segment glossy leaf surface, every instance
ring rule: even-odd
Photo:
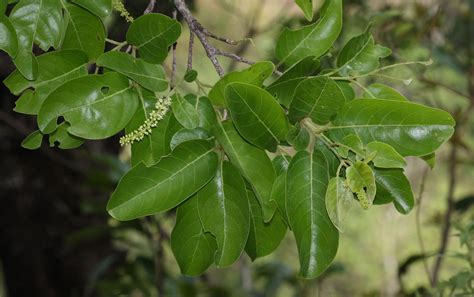
[[[276,176],[275,171],[269,158],[265,152],[253,146],[244,140],[236,130],[230,120],[217,124],[213,130],[214,135],[222,147],[232,163],[236,166],[244,177],[252,186],[262,208],[265,221],[269,221],[272,217],[276,209],[276,205],[270,201],[271,190]]]
[[[170,143],[171,150],[172,150],[180,144],[184,142],[197,139],[201,139],[208,140],[212,137],[208,131],[202,128],[198,127],[199,128],[189,129],[182,129],[176,132],[173,136]]]
[[[399,212],[403,214],[408,214],[412,209],[414,205],[414,198],[410,183],[404,174],[402,169],[382,169],[374,168],[374,173],[377,187],[377,191],[375,203],[378,204],[387,203],[392,201]]]
[[[311,21],[313,18],[313,0],[295,0],[296,3],[301,9],[304,13],[305,17],[308,21]]]
[[[228,266],[235,262],[240,256],[244,249],[249,234],[250,222],[250,212],[248,199],[243,178],[238,171],[230,162],[225,161],[220,163],[214,178],[202,189],[197,193],[199,213],[204,230],[211,233],[215,237],[218,246],[214,261],[218,267],[223,267]]]
[[[435,151],[438,147],[449,139],[453,133],[455,123],[450,114],[444,111],[408,102],[395,101],[389,100],[362,99],[349,102],[338,114],[333,122],[333,127],[329,127],[329,134],[333,140],[339,141],[343,139],[346,135],[353,134],[357,135],[362,141],[365,144],[375,141],[385,142],[393,147],[403,156],[421,156],[429,154]]]
[[[408,101],[408,99],[402,95],[396,90],[386,85],[375,83],[367,87],[368,92],[365,92],[364,96],[368,98],[372,96],[379,99],[395,100],[402,101]]]
[[[385,143],[375,141],[370,143],[366,147],[367,154],[375,153],[375,156],[372,161],[376,167],[383,168],[403,168],[406,166],[406,162],[402,156],[391,146]]]
[[[43,137],[43,135],[38,129],[30,134],[22,141],[21,146],[26,149],[33,150],[40,148],[42,143]]]
[[[150,63],[159,64],[164,61],[168,53],[168,48],[175,43],[181,33],[181,25],[177,21],[162,14],[150,13],[137,18],[130,26],[126,35],[127,42],[133,45],[138,49],[140,57]]]
[[[87,75],[87,57],[83,52],[75,50],[61,50],[43,54],[37,58],[39,69],[38,77],[34,82],[27,79],[17,70],[13,72],[5,79],[4,84],[9,88],[11,92],[17,95],[29,87],[35,91],[26,92],[16,103],[15,111],[21,113],[34,115],[38,114],[42,104],[52,91],[63,84],[73,79]]]
[[[343,105],[345,101],[344,95],[336,83],[332,80],[326,77],[321,76],[307,79],[301,82],[296,89],[293,100],[290,107],[289,115],[290,121],[295,122],[304,118],[305,117],[309,117],[315,124],[326,124],[338,111]]]
[[[347,185],[344,179],[340,177],[334,177],[330,179],[325,198],[326,209],[329,216],[331,220],[334,225],[340,232],[344,232],[344,227],[345,221],[349,213],[353,206],[354,198],[352,192]]]
[[[88,56],[90,61],[93,61],[103,53],[105,48],[105,28],[100,18],[94,15],[85,9],[73,4],[67,4],[64,6],[69,20],[61,46],[62,49],[78,49],[84,51]]]
[[[76,148],[80,146],[84,143],[84,139],[78,137],[71,134],[67,131],[70,126],[68,123],[64,122],[59,125],[57,129],[53,133],[49,135],[49,141],[50,147],[56,146],[62,149],[72,149]]]
[[[217,155],[211,142],[200,140],[186,142],[179,146],[169,155],[163,158],[153,166],[147,167],[141,163],[134,167],[122,178],[108,203],[107,208],[110,215],[119,220],[129,220],[166,211],[175,207],[192,195],[205,185],[214,177],[217,166]]]
[[[176,223],[171,234],[170,242],[172,251],[179,265],[182,274],[192,276],[200,275],[213,263],[214,257],[217,247],[216,242],[212,235],[204,232],[201,223],[198,210],[198,198],[194,196],[183,203],[177,208]]]
[[[11,23],[9,19],[0,12],[0,50],[2,50],[9,54],[12,57],[16,57],[18,50],[18,44],[17,35],[15,29]]]
[[[316,150],[311,154],[305,151],[298,152],[291,161],[288,169],[287,178],[287,198],[286,203],[290,225],[294,233],[298,249],[300,264],[300,275],[306,278],[312,278],[316,277],[325,271],[335,257],[338,246],[339,235],[337,230],[333,225],[325,209],[325,197],[328,184],[330,177],[336,173],[329,172],[328,161],[320,151]]]
[[[117,73],[107,73],[103,75],[90,75],[78,78],[60,86],[48,96],[42,106],[38,115],[38,126],[43,133],[52,133],[57,127],[56,121],[61,115],[71,126],[68,130],[69,133],[87,139],[101,139],[109,137],[117,133],[125,127],[135,113],[138,106],[138,99],[134,91],[132,90],[127,78]]]
[[[304,80],[309,76],[313,74],[319,67],[320,63],[318,59],[314,57],[309,56],[301,60],[284,72],[282,76],[281,76],[265,89],[270,93],[277,99],[279,103],[286,107],[289,107],[293,99],[294,94],[297,87],[300,82]]]
[[[272,220],[266,224],[264,221],[262,211],[257,199],[252,191],[248,191],[248,195],[250,204],[250,230],[247,242],[245,248],[245,250],[252,260],[268,255],[277,249],[286,234],[287,227],[285,222],[280,214],[276,213]]]
[[[172,98],[172,102],[171,107],[176,118],[182,126],[188,129],[192,129],[198,127],[199,123],[199,115],[197,109],[193,105],[183,98],[180,94],[176,93]]]
[[[241,83],[232,83],[227,86],[225,92],[226,104],[229,110],[234,123],[240,134],[249,142],[261,148],[274,152],[280,140],[285,139],[289,129],[285,113],[281,107],[271,95],[266,91],[258,87],[252,85]]]
[[[330,49],[342,30],[342,0],[327,0],[321,10],[321,19],[316,23],[294,30],[285,29],[280,36],[277,42],[276,49],[276,56],[280,62],[288,65],[292,65],[304,58],[310,56],[320,57]]]
[[[100,56],[97,60],[97,65],[108,68],[123,74],[135,81],[144,87],[152,91],[161,92],[165,91],[168,87],[168,84],[163,67],[159,65],[148,63],[141,59],[135,58],[131,55],[122,52],[114,51],[112,52],[108,52]]]
[[[72,2],[77,4],[88,10],[94,14],[102,18],[106,17],[111,14],[112,10],[112,0],[73,0]]]
[[[228,85],[232,83],[238,82],[245,83],[257,86],[261,86],[266,79],[271,75],[274,70],[274,65],[270,62],[263,61],[265,62],[259,62],[242,71],[238,71],[232,72],[226,75],[216,83],[209,93],[209,98],[213,104],[218,105],[225,105],[225,90]]]

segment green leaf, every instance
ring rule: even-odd
[[[378,141],[386,143],[390,145],[403,156],[421,156],[429,154],[435,151],[438,147],[449,139],[453,133],[455,122],[449,113],[438,109],[432,108],[417,104],[406,102],[387,100],[363,99],[350,101],[338,114],[333,122],[333,126],[329,128],[329,135],[335,141],[339,141],[347,135],[354,134],[358,136],[365,145],[373,141]]]
[[[273,73],[275,67],[272,62],[262,61],[264,62],[259,62],[242,71],[229,73],[219,80],[209,92],[209,98],[214,105],[219,105],[223,106],[225,103],[225,90],[228,85],[235,82],[247,83],[252,85],[261,86],[266,79]]]
[[[361,156],[365,156],[365,153],[363,144],[361,140],[358,136],[354,134],[351,134],[346,136],[340,142],[341,146],[339,148],[339,154],[340,152],[342,157],[347,158],[348,156],[348,151],[349,149],[355,153]]]
[[[271,200],[275,201],[280,212],[285,222],[288,222],[288,216],[286,204],[286,188],[287,184],[286,181],[287,177],[287,173],[285,170],[282,174],[278,175],[273,185],[271,195]]]
[[[29,80],[33,80],[37,78],[38,67],[34,55],[32,54],[33,46],[36,43],[42,50],[47,51],[51,47],[57,48],[60,42],[63,24],[62,9],[59,0],[23,0],[15,5],[9,17],[12,25],[16,29],[16,33],[18,38],[18,53],[15,58],[14,62],[19,71]]]
[[[38,126],[42,132],[48,134],[56,130],[58,117],[62,116],[71,125],[68,132],[76,136],[88,139],[102,139],[107,138],[117,133],[125,127],[135,113],[138,106],[138,102],[137,97],[130,85],[127,78],[117,73],[110,72],[103,75],[90,75],[78,78],[62,85],[53,91],[46,99],[42,106],[38,115]]]
[[[210,233],[215,237],[218,246],[214,261],[217,267],[224,267],[233,264],[240,256],[245,246],[249,234],[250,222],[250,216],[249,203],[243,178],[235,167],[229,162],[223,160],[218,167],[217,172],[213,180],[197,193],[199,214],[205,231]]]
[[[294,149],[298,151],[305,150],[308,146],[310,142],[311,137],[307,129],[303,128],[298,124],[300,123],[296,123],[296,125],[290,129],[290,130],[287,136],[287,141],[292,145]]]
[[[289,107],[293,98],[296,89],[299,83],[304,80],[309,76],[315,73],[318,68],[319,68],[320,64],[319,60],[314,57],[310,56],[301,60],[295,64],[286,71],[276,80],[270,85],[265,89],[270,93],[275,97],[276,97],[279,103],[286,107]]]
[[[207,97],[199,97],[189,94],[184,97],[186,101],[187,101],[194,107],[198,114],[199,122],[197,126],[210,131],[215,124],[217,119],[215,111],[213,105]]]
[[[311,21],[313,18],[313,1],[311,0],[295,0],[296,3],[301,9],[304,13],[305,17],[308,21]]]
[[[401,101],[408,101],[408,99],[402,95],[396,90],[386,85],[375,83],[367,87],[368,92],[363,93],[365,98],[374,97],[380,99],[394,100]]]
[[[35,150],[41,147],[43,136],[43,135],[38,129],[30,134],[22,141],[21,146],[26,149],[33,150]]]
[[[285,113],[283,109],[267,91],[255,86],[243,83],[232,83],[227,86],[225,93],[226,104],[236,127],[240,134],[249,142],[263,149],[275,152],[280,140],[285,140],[287,134],[289,129]]]
[[[77,4],[85,8],[94,14],[102,18],[104,18],[111,14],[112,10],[112,0],[72,0],[72,2]]]
[[[343,105],[345,101],[345,97],[341,90],[335,82],[327,77],[322,76],[310,78],[301,82],[296,89],[293,100],[290,107],[289,116],[290,121],[295,122],[304,118],[305,117],[310,117],[313,122],[320,125],[327,124],[330,120],[339,110]]]
[[[17,69],[13,72],[4,80],[4,84],[8,87],[13,94],[18,95],[26,89],[31,87],[34,91],[28,89],[16,103],[15,111],[21,113],[33,115],[38,114],[41,106],[50,93],[58,87],[73,79],[87,75],[87,57],[82,51],[72,50],[60,50],[58,51],[48,52],[36,58],[39,66],[38,78],[34,81],[27,80]]]
[[[342,93],[345,99],[345,101],[349,101],[354,99],[355,97],[355,93],[350,83],[345,81],[336,81],[337,86],[338,86]]]
[[[414,203],[414,198],[410,183],[404,174],[402,169],[384,169],[374,168],[374,173],[376,182],[377,190],[376,198],[374,202],[376,204],[381,204],[393,202],[398,211],[403,214],[408,214],[413,209]]]
[[[375,179],[373,171],[366,163],[358,161],[354,163],[346,170],[346,174],[347,184],[352,191],[352,192],[356,193],[363,208],[366,209],[372,204],[375,198],[376,192],[376,186]]]
[[[272,161],[273,166],[275,170],[277,176],[281,175],[283,173],[287,170],[291,157],[287,155],[277,155]]]
[[[214,134],[232,163],[238,168],[240,172],[252,186],[262,208],[265,221],[268,222],[272,217],[276,209],[276,205],[270,201],[271,190],[276,177],[275,171],[273,167],[272,163],[267,155],[264,151],[257,148],[246,142],[235,129],[231,121],[224,122],[217,122],[213,129]]]
[[[65,4],[64,6],[68,21],[61,47],[63,49],[78,49],[83,51],[87,54],[90,61],[93,61],[103,53],[105,48],[105,29],[101,20],[86,10],[76,5],[70,4]]]
[[[293,31],[288,29],[284,30],[277,41],[276,50],[276,56],[280,62],[288,65],[292,65],[304,58],[310,56],[320,57],[330,49],[342,30],[342,0],[327,0],[321,10],[321,17],[318,22]]]
[[[7,6],[8,6],[8,1],[6,0],[0,0],[0,14],[5,14]]]
[[[298,152],[293,158],[290,163],[287,174],[287,197],[286,204],[289,222],[295,236],[299,255],[300,265],[300,275],[306,278],[315,278],[326,270],[336,255],[338,245],[339,235],[337,230],[332,223],[325,209],[325,196],[330,176],[335,175],[335,173],[329,171],[328,161],[323,153],[316,149],[312,154],[305,151]]]
[[[171,234],[170,242],[172,251],[179,265],[182,274],[192,276],[196,276],[201,274],[213,263],[214,257],[217,247],[216,242],[212,235],[204,232],[201,223],[198,210],[198,201],[197,197],[192,197],[184,202],[177,208],[176,223]]]
[[[167,155],[171,152],[170,145],[171,140],[174,134],[182,128],[170,110],[164,117],[152,130],[151,134],[145,136],[141,141],[133,143],[131,147],[132,154],[131,159],[132,166],[134,166],[140,162],[143,162],[146,166],[150,166],[159,161],[161,157]],[[143,124],[149,113],[154,109],[157,99],[154,93],[146,90],[141,90],[142,95],[138,109],[126,128],[126,134],[139,128],[139,126]]]
[[[286,234],[287,226],[281,215],[277,213],[270,222],[266,223],[264,222],[261,208],[255,195],[252,191],[248,191],[248,195],[250,204],[250,230],[247,242],[245,248],[245,250],[252,260],[268,255],[277,249]]]
[[[210,133],[206,130],[202,128],[198,127],[199,128],[189,129],[182,129],[176,132],[173,136],[170,143],[171,150],[173,150],[180,144],[187,141],[194,140],[198,139],[209,140],[211,137]]]
[[[352,208],[354,200],[353,193],[347,185],[345,179],[340,177],[334,177],[330,179],[325,198],[325,203],[327,212],[331,220],[334,225],[340,232],[344,232],[344,227],[345,221],[349,213]]]
[[[15,29],[8,18],[0,12],[0,49],[6,52],[9,56],[13,58],[17,55],[18,49],[18,42],[17,35]]]
[[[434,168],[436,164],[436,158],[435,153],[431,153],[431,154],[419,157],[426,162],[426,164],[431,168],[429,169],[434,169]]]
[[[184,127],[188,129],[192,129],[198,127],[199,123],[199,115],[196,108],[190,103],[181,96],[181,95],[177,93],[172,96],[172,103],[171,107],[176,118]]]
[[[112,51],[102,54],[97,60],[97,65],[111,69],[125,75],[151,91],[160,92],[167,90],[168,85],[163,67],[160,65],[152,64],[148,63],[141,59],[135,58],[131,55],[122,52]]]
[[[49,135],[49,141],[50,147],[56,146],[62,149],[74,149],[80,146],[84,143],[84,139],[78,137],[71,134],[67,131],[70,126],[68,123],[64,122],[59,125],[57,129],[53,133]]]
[[[170,154],[151,167],[147,167],[141,163],[134,167],[122,178],[107,204],[107,210],[111,216],[119,220],[129,220],[166,211],[175,207],[199,190],[213,178],[217,167],[218,159],[212,143],[202,140],[196,140],[183,143]]]
[[[385,143],[375,141],[368,144],[366,148],[368,154],[376,153],[372,161],[376,167],[383,168],[403,168],[406,166],[406,162],[404,158],[391,146]]]
[[[193,82],[197,79],[198,75],[198,72],[196,70],[192,69],[186,72],[184,77],[185,81],[189,83]]]
[[[370,31],[370,26],[364,34],[354,37],[344,46],[339,55],[337,61],[337,65],[339,68],[339,72],[342,76],[357,75],[364,75],[378,68],[379,66],[379,59],[387,57],[391,54],[391,49],[375,44],[374,39]]]
[[[130,26],[127,32],[126,37],[127,42],[135,46],[138,50],[141,58],[150,63],[157,64],[161,64],[165,59],[168,53],[168,48],[176,42],[181,33],[181,26],[179,22],[162,14],[150,13],[137,18]]]

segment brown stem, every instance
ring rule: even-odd
[[[143,14],[148,14],[152,12],[153,12],[154,9],[156,4],[156,0],[150,0],[148,5]]]
[[[193,32],[190,32],[189,46],[188,53],[188,58],[187,69],[188,71],[193,69],[193,54],[194,40],[194,36],[195,36]]]

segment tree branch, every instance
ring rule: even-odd
[[[148,14],[152,12],[153,12],[154,9],[156,4],[156,0],[150,0],[148,5],[143,14]]]

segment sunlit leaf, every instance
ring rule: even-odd
[[[301,8],[304,13],[305,17],[308,21],[311,21],[313,18],[313,0],[295,0],[296,4]]]
[[[197,193],[198,201],[198,208],[204,230],[211,233],[216,239],[218,247],[215,255],[214,262],[218,267],[222,267],[230,265],[238,259],[243,251],[249,234],[250,222],[250,212],[248,199],[243,178],[238,171],[230,162],[225,161],[220,163],[214,178],[202,189]]]
[[[172,106],[173,113],[181,125],[188,129],[192,129],[198,127],[199,123],[199,115],[197,109],[193,105],[183,98],[180,94],[177,93],[172,96],[172,103],[171,108]]]
[[[17,54],[18,50],[18,42],[17,35],[15,29],[11,23],[9,19],[0,12],[0,50],[4,51],[14,58]]]
[[[402,169],[384,169],[374,168],[374,172],[377,189],[376,198],[374,202],[377,204],[381,204],[393,202],[398,211],[403,214],[408,214],[414,206],[414,198],[410,183],[404,174]]]
[[[347,185],[345,180],[340,177],[334,177],[330,179],[325,198],[326,209],[331,220],[335,227],[341,232],[345,231],[344,230],[345,221],[353,205],[354,200],[353,193]]]
[[[26,149],[33,150],[35,150],[41,147],[42,142],[43,138],[43,135],[38,129],[30,134],[22,141],[21,146]]]
[[[107,210],[111,216],[119,220],[129,220],[166,211],[175,207],[195,193],[214,177],[218,161],[212,143],[202,140],[195,140],[181,144],[170,154],[151,167],[147,167],[141,163],[134,167],[122,178],[107,204]]]
[[[376,167],[383,168],[403,168],[406,166],[406,162],[402,156],[391,146],[385,143],[375,141],[367,144],[366,148],[367,154],[375,153],[375,156],[372,161]]]
[[[316,150],[311,154],[305,151],[301,151],[296,154],[291,161],[288,169],[287,178],[287,198],[286,203],[288,214],[289,223],[294,233],[298,249],[300,264],[300,275],[306,278],[312,278],[316,277],[326,270],[336,255],[338,245],[339,235],[337,230],[332,223],[325,209],[325,195],[330,177],[335,175],[335,172],[329,172],[328,162],[323,154],[320,151]]]
[[[150,63],[157,64],[161,64],[165,59],[168,53],[168,48],[175,43],[181,33],[181,27],[180,23],[173,19],[162,14],[150,13],[135,19],[128,29],[126,36],[127,42],[135,46],[138,50],[140,57]]]
[[[321,17],[319,21],[313,24],[294,30],[285,29],[280,36],[277,42],[276,49],[276,56],[279,61],[288,65],[292,65],[304,58],[310,56],[320,57],[330,49],[342,30],[342,0],[327,0],[321,10]]]
[[[227,86],[225,93],[226,104],[236,127],[240,134],[249,142],[261,148],[274,152],[280,140],[285,139],[289,129],[284,110],[268,92],[258,87],[252,85],[241,83],[232,83]]]
[[[103,18],[106,17],[111,14],[112,10],[112,0],[72,0],[72,2],[77,4],[85,8],[94,14],[98,16]]]

